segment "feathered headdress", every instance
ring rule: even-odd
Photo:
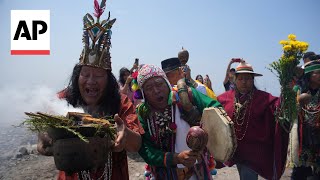
[[[111,39],[112,32],[111,30],[112,26],[117,19],[110,20],[110,11],[108,14],[108,18],[100,22],[100,18],[104,11],[106,7],[106,0],[101,1],[100,6],[97,0],[94,0],[94,8],[95,10],[94,15],[97,19],[96,18],[96,22],[93,17],[88,13],[83,17],[83,23],[84,27],[83,36],[83,41],[84,47],[80,57],[80,60],[79,64],[83,65],[87,65],[102,68],[108,70],[112,70],[111,65],[111,55],[110,57]]]

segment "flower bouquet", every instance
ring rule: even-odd
[[[302,57],[304,52],[308,49],[308,43],[296,40],[296,36],[293,34],[288,35],[288,40],[281,40],[280,43],[283,47],[283,53],[280,59],[270,64],[270,70],[278,77],[281,87],[281,102],[280,107],[276,113],[276,120],[280,122],[281,125],[289,125],[291,127],[292,123],[297,117],[297,112],[296,93],[292,90],[293,81],[295,74],[295,70],[300,61]],[[288,131],[292,128],[288,128]],[[282,126],[285,127],[287,126]]]

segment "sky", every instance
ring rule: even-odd
[[[288,34],[295,34],[298,40],[309,42],[309,50],[320,54],[320,26],[319,22],[320,14],[320,0],[245,0],[241,1],[211,0],[196,1],[176,0],[163,0],[159,1],[149,0],[134,1],[130,0],[107,0],[106,12],[111,10],[111,18],[118,18],[113,27],[111,55],[113,72],[118,79],[120,67],[131,68],[135,58],[140,58],[140,63],[160,65],[162,60],[172,57],[176,57],[182,46],[189,51],[190,56],[188,64],[191,68],[192,78],[199,74],[204,75],[208,74],[212,82],[213,90],[218,94],[224,92],[223,84],[226,68],[231,58],[242,58],[252,65],[255,71],[264,75],[255,79],[257,87],[275,95],[279,95],[280,87],[276,76],[267,69],[268,65],[279,58],[282,52],[282,48],[278,41],[287,38]],[[45,0],[0,0],[0,18],[1,22],[0,35],[0,94],[0,113],[5,112],[12,102],[18,104],[21,99],[15,96],[26,96],[30,98],[36,98],[34,92],[42,88],[50,89],[53,94],[67,85],[73,68],[78,61],[82,48],[82,19],[85,14],[94,12],[93,0],[57,0],[53,1]],[[10,56],[10,10],[50,10],[51,14],[51,56]],[[107,18],[107,13],[104,13],[100,19]],[[29,105],[22,101],[20,104]]]

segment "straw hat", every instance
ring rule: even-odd
[[[244,61],[242,61],[236,68],[236,74],[245,74],[243,73],[253,74],[255,76],[262,76],[262,74],[257,73],[253,71],[252,65],[249,64]]]

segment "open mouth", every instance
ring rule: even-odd
[[[85,88],[85,93],[86,91],[87,96],[94,97],[98,95],[99,91],[97,88]]]

